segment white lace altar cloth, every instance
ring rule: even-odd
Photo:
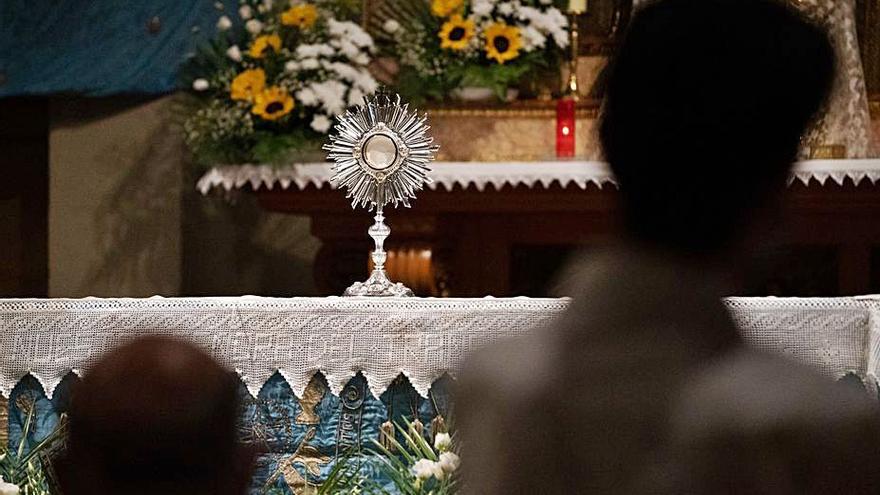
[[[426,187],[436,190],[440,185],[449,190],[456,186],[464,188],[473,186],[481,192],[490,185],[497,189],[508,185],[546,188],[555,183],[565,186],[574,184],[584,189],[591,183],[599,187],[615,184],[614,177],[606,164],[599,162],[575,161],[549,161],[545,162],[436,162],[430,165],[433,171],[429,174],[433,182]],[[331,163],[304,163],[277,167],[266,165],[231,165],[212,168],[201,177],[196,188],[204,195],[216,187],[229,191],[249,186],[255,190],[262,187],[271,190],[279,187],[284,190],[294,186],[301,190],[310,185],[319,188],[330,183]],[[880,179],[880,159],[849,159],[845,160],[810,160],[797,164],[790,178],[790,182],[797,180],[807,185],[812,178],[824,185],[830,179],[840,185],[847,178],[858,184],[864,180],[874,183]]]
[[[426,396],[432,383],[447,372],[451,377],[465,355],[476,348],[499,339],[521,335],[551,321],[569,305],[567,299],[491,298],[480,299],[278,298],[245,297],[156,299],[100,299],[0,300],[0,390],[5,398],[20,379],[29,373],[42,384],[48,396],[69,372],[82,373],[104,352],[137,335],[158,334],[188,339],[208,350],[225,365],[237,372],[253,396],[277,370],[288,382],[296,395],[300,397],[312,376],[321,371],[336,395],[358,371],[364,375],[373,394],[378,397],[401,372],[421,395]],[[747,341],[758,348],[780,352],[811,364],[830,376],[838,377],[851,372],[863,377],[874,377],[878,366],[880,299],[862,298],[806,299],[734,298],[725,301]]]

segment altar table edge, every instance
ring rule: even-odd
[[[39,382],[50,399],[57,385],[71,372],[78,375],[106,351],[137,335],[160,334],[188,339],[208,350],[223,364],[237,372],[253,397],[277,371],[286,380],[299,398],[314,375],[321,372],[335,395],[359,372],[364,376],[373,395],[379,397],[401,373],[421,396],[426,398],[433,382],[444,375],[455,376],[455,369],[469,352],[500,339],[519,336],[551,322],[571,303],[570,299],[500,298],[463,299],[447,298],[276,298],[243,296],[231,297],[166,298],[0,299],[0,394],[7,398],[17,383],[29,373]],[[880,296],[832,298],[728,298],[724,301],[747,343],[805,361],[834,378],[853,372],[874,388],[880,361]]]

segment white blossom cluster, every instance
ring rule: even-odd
[[[198,110],[192,118],[187,119],[184,123],[184,138],[188,145],[195,148],[199,143],[209,140],[216,142],[231,140],[252,134],[254,130],[254,123],[252,115],[245,109],[239,106],[226,105],[221,101],[215,100],[205,107]]]
[[[367,68],[374,46],[372,38],[358,25],[352,22],[335,20],[331,18],[327,24],[329,39],[324,43],[298,45],[285,65],[285,71],[297,79],[293,95],[298,104],[315,109],[310,125],[316,132],[325,133],[331,128],[332,117],[344,113],[347,107],[361,104],[364,97],[373,94],[379,85]]]
[[[436,461],[426,458],[420,459],[414,463],[411,469],[412,474],[419,480],[426,480],[433,477],[440,481],[457,470],[460,464],[460,460],[459,456],[450,450],[452,443],[450,435],[446,433],[439,433],[435,439],[435,449],[440,452]]]
[[[391,24],[393,38],[398,51],[397,54],[401,65],[413,68],[421,77],[430,77],[439,75],[446,69],[445,60],[428,55],[425,41],[428,36],[437,36],[433,33],[427,34],[422,25],[415,25],[408,29],[399,29],[399,25]],[[475,55],[476,49],[465,55]],[[388,30],[387,21],[384,29]],[[394,24],[398,21],[391,20]]]
[[[564,49],[569,45],[568,26],[568,19],[559,9],[553,6],[553,0],[540,0],[536,2],[525,2],[518,0],[472,0],[470,18],[483,30],[489,25],[499,21],[504,21],[520,28],[523,45],[523,49],[528,52],[546,47],[547,38],[551,39],[556,46]]]

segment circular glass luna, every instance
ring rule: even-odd
[[[392,166],[396,161],[398,154],[398,150],[396,145],[392,138],[385,134],[376,134],[368,139],[363,146],[363,152],[364,160],[369,167],[375,170],[384,170]]]

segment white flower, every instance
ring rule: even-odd
[[[328,80],[318,83],[313,83],[310,87],[317,97],[321,102],[323,107],[329,115],[338,115],[344,112],[347,104],[343,97],[348,87],[342,82],[334,80]]]
[[[355,87],[349,90],[348,101],[349,106],[355,106],[359,105],[363,103],[363,99],[365,95],[361,89]]]
[[[315,58],[321,56],[330,57],[336,54],[333,47],[327,44],[301,44],[296,49],[296,56],[301,59],[310,58]]]
[[[265,9],[270,10],[272,9],[274,4],[273,0],[263,0],[263,5],[267,8]]]
[[[527,51],[531,51],[537,48],[544,48],[546,41],[546,37],[537,29],[530,25],[521,30],[523,43],[523,48]]]
[[[365,53],[362,52],[352,60],[355,63],[359,65],[368,65],[370,62],[370,56]]]
[[[459,467],[460,463],[460,459],[458,455],[452,452],[442,452],[439,457],[438,464],[443,471],[448,474],[453,472]]]
[[[261,32],[264,26],[262,22],[256,19],[252,19],[247,21],[245,25],[246,28],[250,33],[255,35]]]
[[[316,106],[319,102],[318,98],[315,92],[310,88],[303,88],[295,93],[295,97],[298,102],[305,106]]]
[[[258,10],[262,13],[266,13],[265,12],[271,11],[273,4],[272,0],[265,0],[258,6]]]
[[[439,464],[433,461],[426,459],[420,459],[411,468],[412,473],[420,480],[426,480],[433,476],[439,479],[443,478],[445,474]]]
[[[246,20],[251,18],[253,14],[251,7],[247,5],[244,5],[239,8],[239,15],[242,19]]]
[[[209,88],[209,84],[207,80],[202,78],[201,78],[194,80],[192,84],[193,89],[197,91],[203,91],[208,89]]]
[[[502,15],[508,16],[514,14],[515,6],[510,2],[504,2],[498,5],[498,12]]]
[[[444,452],[448,450],[452,443],[451,440],[451,436],[447,433],[441,433],[443,432],[437,434],[434,440],[434,447],[441,452]]]
[[[218,20],[216,24],[217,29],[221,31],[225,31],[232,27],[232,23],[229,17],[223,14]]]
[[[300,65],[303,70],[312,70],[319,69],[320,65],[317,59],[312,58],[303,60]]]
[[[360,88],[365,94],[373,94],[377,90],[379,85],[378,83],[367,69],[362,69],[360,72],[360,76],[355,82],[355,86]]]
[[[290,60],[285,63],[284,70],[289,73],[294,73],[298,71],[300,68],[300,64],[293,60]]]
[[[239,62],[242,60],[242,53],[237,45],[233,45],[226,50],[226,55],[234,61]]]
[[[474,16],[478,19],[489,17],[491,15],[493,8],[493,3],[489,0],[475,0],[472,4],[472,12]]]
[[[351,43],[359,47],[364,48],[373,47],[373,42],[372,37],[357,24],[349,21],[345,21],[341,22],[331,18],[327,22],[328,30],[333,37],[341,39],[346,39]]]
[[[1,475],[0,478],[0,495],[19,495],[21,489],[17,485],[5,482]]]
[[[383,29],[387,32],[392,34],[398,31],[401,27],[399,22],[393,19],[387,19],[383,24]]]
[[[342,79],[347,81],[354,82],[358,80],[361,76],[359,71],[350,65],[340,62],[334,62],[326,64],[325,68],[334,72]]]
[[[316,131],[320,133],[326,133],[329,129],[331,125],[331,121],[326,115],[320,114],[316,114],[313,119],[310,125]]]
[[[539,3],[542,5],[551,5],[553,2],[553,0],[539,0]]]

